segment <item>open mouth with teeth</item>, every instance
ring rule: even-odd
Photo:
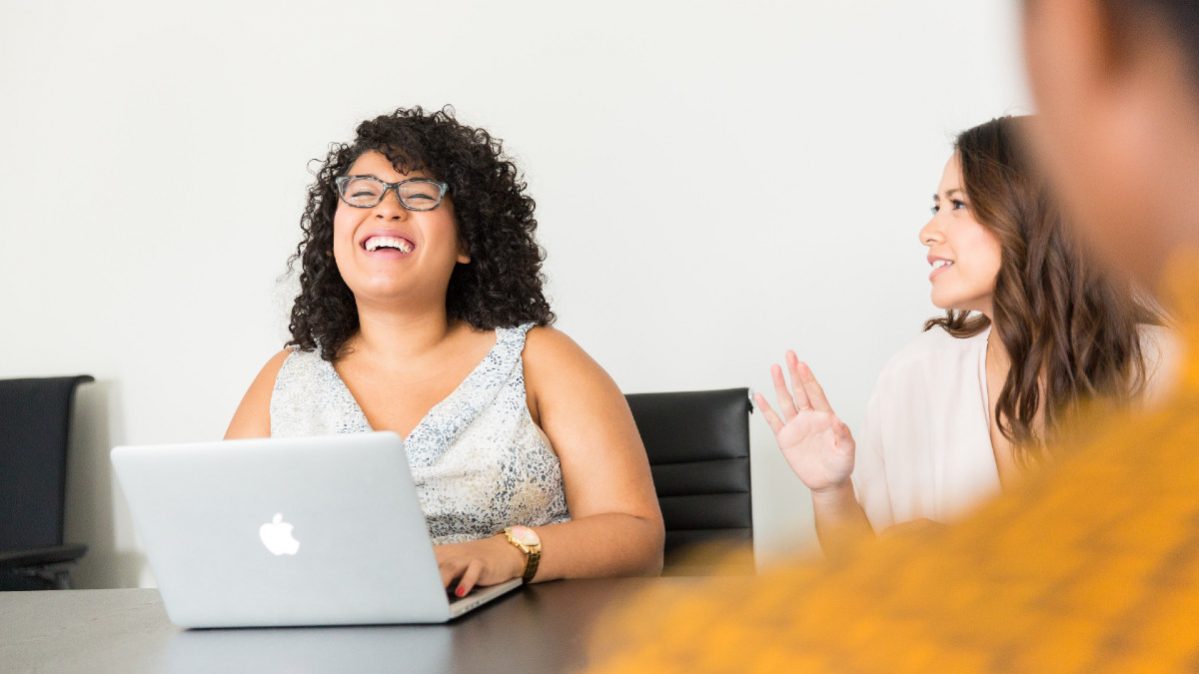
[[[410,241],[401,237],[387,236],[370,236],[362,244],[364,249],[369,252],[375,252],[381,250],[393,250],[405,254],[411,253],[416,246]]]
[[[954,265],[954,261],[941,258],[939,258],[932,261],[931,265],[932,269],[928,276],[930,281]]]

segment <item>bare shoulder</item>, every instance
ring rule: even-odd
[[[270,358],[255,377],[237,409],[226,432],[225,439],[264,437],[270,437],[270,403],[276,379],[284,363],[293,352],[291,348],[285,348]]]
[[[531,359],[550,362],[566,360],[585,360],[593,362],[587,354],[576,342],[563,332],[549,326],[538,326],[531,329],[527,333],[524,356],[526,360]]]
[[[609,381],[608,377],[600,365],[578,344],[566,334],[554,328],[537,326],[528,332],[523,355],[526,379],[532,385],[548,380],[566,380],[579,377]]]
[[[580,346],[563,332],[550,327],[535,327],[528,332],[523,356],[525,380],[531,410],[536,421],[542,422],[541,414],[551,407],[568,407],[572,404],[590,405],[605,404],[618,399],[623,403],[623,399],[616,384],[600,365]]]
[[[285,348],[275,354],[270,358],[259,372],[252,385],[257,385],[263,382],[267,383],[271,389],[286,359],[293,354],[294,350],[290,348]]]

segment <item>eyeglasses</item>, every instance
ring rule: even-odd
[[[431,211],[439,206],[448,188],[447,184],[434,180],[421,178],[404,180],[396,183],[388,183],[371,176],[340,176],[335,181],[341,200],[350,206],[358,208],[371,208],[377,206],[385,197],[388,190],[394,189],[401,205],[406,209],[412,211]]]

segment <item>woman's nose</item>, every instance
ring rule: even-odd
[[[401,219],[406,215],[407,211],[402,205],[399,200],[399,196],[395,189],[388,189],[384,194],[382,200],[374,208],[375,216],[379,218],[388,220]]]
[[[933,214],[932,218],[920,229],[918,233],[919,239],[922,245],[930,246],[940,242],[943,240],[940,224],[939,212]]]

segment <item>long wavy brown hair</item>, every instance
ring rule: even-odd
[[[1158,312],[1140,300],[1130,282],[1103,274],[1068,228],[1043,176],[1035,168],[1024,144],[1029,117],[1008,117],[995,119],[960,133],[955,142],[965,190],[976,220],[996,235],[1001,245],[1001,262],[992,298],[994,329],[1012,363],[995,404],[994,423],[1013,446],[1016,459],[1024,464],[1043,456],[1045,447],[1066,420],[1078,413],[1085,402],[1099,400],[1121,406],[1143,392],[1147,374],[1138,328],[1141,324],[1161,324]],[[939,326],[958,338],[977,335],[992,322],[984,315],[950,309],[945,316],[926,320],[924,330]]]

